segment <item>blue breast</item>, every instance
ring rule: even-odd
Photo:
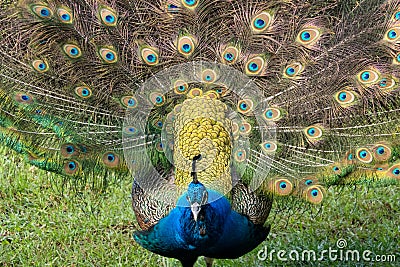
[[[147,231],[139,231],[134,233],[134,239],[143,247],[153,252],[167,257],[171,257],[179,259],[185,254],[189,253],[194,257],[203,256],[215,258],[237,258],[247,253],[257,247],[268,235],[269,229],[260,225],[255,225],[246,217],[232,210],[229,201],[223,196],[217,192],[208,189],[208,203],[202,207],[200,216],[196,223],[194,219],[185,194],[178,200],[177,205],[168,215]]]

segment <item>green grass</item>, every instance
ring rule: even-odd
[[[130,180],[109,188],[107,193],[97,198],[88,191],[85,195],[75,196],[61,193],[60,177],[32,168],[21,162],[18,156],[8,151],[0,160],[0,264],[4,266],[179,266],[178,262],[148,252],[137,245],[132,238],[132,234],[137,228],[130,202]],[[387,188],[368,189],[364,188],[351,188],[343,190],[329,190],[328,199],[318,214],[307,212],[296,216],[287,216],[288,212],[282,212],[280,219],[276,221],[267,240],[252,252],[236,260],[217,260],[214,266],[371,266],[373,262],[335,261],[311,262],[293,261],[285,262],[277,260],[276,253],[273,261],[260,261],[257,257],[258,251],[266,246],[270,252],[272,249],[289,251],[294,249],[300,252],[305,249],[319,252],[329,247],[336,248],[336,241],[340,238],[347,239],[347,249],[363,251],[367,249],[373,252],[372,256],[376,254],[395,254],[396,262],[375,264],[375,266],[400,266],[400,189],[394,186]],[[196,266],[205,266],[203,259],[200,259]]]

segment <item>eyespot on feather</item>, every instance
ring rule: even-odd
[[[196,8],[198,5],[200,0],[182,0],[182,2],[183,6],[187,8],[192,10]]]
[[[263,32],[268,29],[272,22],[272,16],[269,12],[265,11],[258,14],[252,18],[251,23],[251,27],[254,33],[259,33]]]
[[[88,87],[89,86],[83,85],[75,88],[75,94],[79,97],[83,99],[87,99],[91,97],[92,95],[92,90]]]
[[[392,43],[397,43],[400,39],[400,26],[396,26],[389,28],[386,32],[384,38],[385,41]]]
[[[181,94],[186,94],[188,92],[189,88],[188,84],[184,81],[182,80],[178,80],[174,82],[174,91],[175,93],[180,95]]]
[[[253,109],[254,104],[252,100],[250,99],[243,99],[238,102],[237,107],[238,112],[242,114],[247,114],[254,110]]]
[[[363,163],[367,163],[367,164],[372,162],[373,158],[372,153],[368,150],[370,149],[364,148],[358,148],[356,152],[356,157],[359,161]]]
[[[99,15],[101,19],[102,24],[109,27],[113,27],[117,25],[118,18],[116,12],[112,9],[109,7],[101,7],[99,10]]]
[[[320,126],[316,125],[312,125],[304,129],[304,132],[307,138],[311,141],[320,139],[323,135],[323,130]]]
[[[259,76],[263,72],[265,65],[265,61],[261,56],[257,56],[248,60],[245,65],[245,71],[246,75],[251,76]]]
[[[398,179],[400,180],[400,164],[396,164],[389,168],[389,169],[386,173],[387,176],[391,178]]]
[[[397,88],[398,84],[398,80],[393,77],[388,75],[383,75],[378,84],[379,89],[385,92],[388,92],[393,90]]]
[[[240,53],[239,49],[233,46],[227,46],[221,55],[223,57],[221,58],[222,62],[228,65],[236,63],[239,58],[240,54]]]
[[[296,62],[291,64],[286,67],[283,73],[283,77],[287,78],[292,79],[296,78],[304,69],[303,65],[299,62]]]
[[[58,8],[57,9],[57,13],[59,21],[66,24],[72,24],[73,22],[73,15],[72,11],[68,8],[64,7],[60,7]]]
[[[141,57],[144,63],[150,66],[153,66],[158,64],[159,62],[159,56],[157,51],[153,48],[145,47],[146,48],[142,48],[140,52]]]
[[[102,161],[107,167],[112,168],[118,167],[120,160],[119,156],[116,153],[112,152],[105,152],[102,157]]]
[[[334,96],[334,98],[339,105],[343,107],[349,107],[355,104],[356,102],[356,95],[354,92],[347,90],[344,89],[337,92]]]
[[[137,106],[137,101],[135,97],[133,96],[125,96],[121,98],[121,102],[124,107],[129,108],[136,108]]]
[[[279,121],[282,117],[282,113],[280,109],[276,108],[267,108],[263,113],[263,118],[267,121]]]
[[[31,11],[38,17],[42,19],[51,19],[53,15],[53,12],[48,6],[40,4],[34,4],[30,6]]]
[[[296,42],[303,46],[308,47],[314,44],[320,39],[321,33],[319,29],[315,27],[309,27],[302,29],[298,34],[296,40]]]
[[[125,126],[123,129],[123,135],[124,133],[127,137],[136,136],[138,133],[138,129],[136,127],[132,126]]]
[[[33,103],[34,101],[34,99],[32,95],[28,93],[18,92],[17,92],[14,97],[14,99],[17,103],[24,104],[28,105]]]
[[[373,148],[372,150],[374,155],[374,158],[375,160],[380,162],[389,160],[390,156],[391,158],[392,151],[390,147],[384,144],[376,144]]]
[[[263,151],[268,154],[271,153],[272,153],[276,152],[278,147],[276,143],[272,141],[267,141],[261,144],[260,145]]]
[[[234,154],[234,159],[238,162],[244,162],[247,158],[247,154],[245,150],[243,149],[237,149]]]
[[[196,46],[196,42],[194,38],[191,36],[182,36],[178,38],[177,44],[177,48],[178,52],[187,58],[191,56],[195,50]]]
[[[202,81],[206,83],[214,83],[217,79],[217,75],[215,71],[211,69],[207,69],[202,72]]]
[[[271,179],[268,183],[268,187],[271,192],[279,196],[287,196],[291,194],[292,194],[293,190],[294,189],[293,184],[289,179],[283,178],[273,178],[275,179]]]
[[[44,73],[48,71],[49,70],[49,66],[47,62],[43,60],[37,59],[32,61],[32,66],[36,71],[40,73]]]
[[[165,103],[165,96],[158,92],[153,92],[149,95],[149,99],[153,105],[158,106],[158,107],[164,105]]]
[[[68,158],[75,157],[79,155],[79,151],[74,144],[68,143],[62,145],[60,150],[61,154],[64,158]]]
[[[99,54],[100,58],[105,62],[103,63],[111,64],[115,63],[118,61],[118,57],[117,52],[113,49],[105,47],[103,47],[99,49]]]
[[[380,74],[378,71],[371,69],[365,69],[358,73],[357,78],[357,80],[360,84],[365,85],[370,85],[375,83],[379,80]]]
[[[247,122],[243,121],[239,127],[239,130],[240,134],[245,135],[245,136],[249,134],[251,132],[252,128],[252,126]]]
[[[73,59],[77,59],[81,57],[82,56],[82,52],[80,48],[76,45],[72,44],[66,44],[63,46],[63,50],[66,55],[70,58]]]
[[[304,198],[309,202],[315,204],[319,204],[323,201],[324,197],[324,190],[322,186],[318,185],[311,185],[304,190],[303,193]]]
[[[70,161],[65,161],[64,166],[64,170],[65,174],[69,175],[70,176],[76,175],[80,170],[80,165],[77,161],[73,160],[68,160]]]

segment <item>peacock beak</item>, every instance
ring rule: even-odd
[[[201,205],[196,202],[195,202],[191,204],[191,210],[194,217],[194,220],[197,222],[198,215],[201,210]]]

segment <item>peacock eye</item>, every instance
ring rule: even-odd
[[[150,48],[143,48],[141,51],[141,56],[143,60],[147,65],[152,66],[157,65],[159,60],[159,58],[158,53],[154,50],[156,49]]]
[[[291,181],[285,178],[278,178],[271,180],[268,185],[270,190],[274,193],[280,196],[286,196],[291,194],[293,190],[293,185]]]
[[[72,154],[75,150],[73,146],[68,146],[67,145],[66,150],[68,154]]]
[[[113,168],[117,167],[119,164],[119,156],[116,154],[112,152],[108,152],[104,154],[103,155],[102,160],[104,164],[108,167]]]
[[[64,165],[64,170],[67,175],[73,175],[77,173],[79,169],[79,165],[77,161],[71,160],[73,161],[66,161]]]
[[[268,153],[272,153],[276,151],[277,150],[277,146],[276,143],[270,141],[266,141],[268,142],[265,142],[261,144],[261,148],[262,148],[264,152]]]
[[[256,76],[261,74],[263,69],[264,69],[265,61],[262,57],[258,56],[253,58],[252,58],[247,61],[245,69],[246,70],[246,74],[250,76]]]
[[[308,127],[304,130],[307,138],[310,140],[317,140],[322,137],[323,133],[323,129],[318,126],[312,126]]]
[[[188,85],[185,81],[181,80],[178,80],[174,82],[174,92],[177,94],[185,94],[188,90]]]
[[[296,41],[299,43],[304,46],[308,46],[313,44],[317,42],[321,34],[319,30],[315,28],[308,28],[301,30],[298,35]]]
[[[162,129],[164,124],[163,125],[163,121],[159,119],[154,119],[152,123],[154,127],[160,130]]]
[[[82,56],[82,54],[81,50],[77,45],[71,44],[66,44],[63,46],[63,50],[65,54],[69,57],[73,59],[76,59]]]
[[[378,161],[387,161],[390,157],[392,153],[392,152],[391,148],[383,144],[378,144],[373,148],[374,158]]]
[[[16,93],[14,98],[16,102],[21,103],[19,104],[23,104],[25,105],[33,103],[34,99],[33,98],[30,94],[26,93]]]
[[[380,81],[378,86],[379,86],[380,89],[384,91],[389,91],[394,88],[397,84],[396,80],[389,76],[384,76]]]
[[[152,92],[154,93],[151,93],[149,98],[152,104],[156,106],[161,106],[165,104],[165,99],[164,95],[160,94],[162,93],[156,92]]]
[[[313,189],[312,191],[311,189],[311,194],[313,197],[317,197],[319,195],[319,191],[317,189]]]
[[[137,101],[135,97],[131,96],[124,96],[123,98],[122,96],[121,102],[124,107],[129,108],[136,108],[137,106]]]
[[[132,126],[126,126],[125,128],[124,126],[123,132],[125,135],[129,137],[129,136],[133,136],[137,134],[138,133],[138,129],[137,131],[136,127]]]
[[[40,73],[43,73],[49,70],[49,66],[48,66],[47,62],[43,61],[45,60],[40,60],[36,59],[38,60],[34,60],[32,63],[33,68]]]
[[[250,62],[249,65],[249,70],[252,72],[257,72],[255,71],[259,70],[259,65],[255,62]]]
[[[229,47],[226,47],[222,54],[222,62],[226,64],[234,64],[237,60],[239,56],[239,51],[236,47],[232,46],[227,46]]]
[[[373,84],[379,80],[380,75],[377,71],[373,70],[363,70],[357,75],[357,79],[360,83],[364,85],[368,85]]]
[[[251,131],[252,130],[252,126],[248,123],[246,122],[244,122],[240,125],[239,129],[240,133],[244,135],[248,135]]]
[[[384,39],[389,42],[397,42],[400,38],[400,26],[395,26],[391,28],[386,32]]]
[[[115,50],[108,48],[100,48],[99,50],[99,54],[101,58],[105,63],[112,64],[117,62],[118,60],[117,54]]]
[[[66,8],[58,8],[57,10],[57,14],[59,19],[62,23],[69,24],[71,24],[73,20],[73,16],[71,11]]]
[[[265,110],[263,114],[263,118],[268,121],[277,121],[281,119],[282,117],[282,113],[280,109],[276,108],[269,108]]]
[[[183,36],[179,38],[177,44],[178,52],[183,55],[183,56],[188,57],[193,54],[195,46],[195,40],[190,36]]]
[[[70,162],[69,162],[68,166],[70,170],[75,170],[77,165],[76,164],[76,163],[72,161]]]
[[[75,94],[80,97],[84,99],[90,98],[92,96],[92,92],[90,88],[86,86],[79,86],[75,88]]]
[[[255,32],[261,32],[265,30],[270,26],[272,19],[272,17],[270,13],[266,12],[262,12],[254,17],[252,20],[252,30]]]
[[[208,83],[212,83],[216,81],[217,77],[217,75],[215,71],[211,69],[207,69],[202,72],[202,78],[203,82]]]
[[[243,149],[239,149],[235,152],[234,157],[237,162],[242,162],[246,160],[246,151]]]
[[[167,8],[166,8],[168,13],[173,13],[171,14],[178,13],[180,8],[175,4],[169,3],[168,5],[167,3]]]
[[[182,2],[184,6],[191,9],[195,8],[198,4],[198,0],[183,0],[183,2]]]
[[[364,163],[368,163],[372,162],[373,158],[372,154],[371,153],[368,149],[364,148],[360,148],[359,150],[358,148],[356,155],[358,160]]]
[[[118,25],[117,24],[117,16],[115,11],[108,7],[104,7],[100,9],[99,12],[101,19],[102,23],[106,26],[110,26],[110,27]]]
[[[400,11],[397,11],[394,15],[393,17],[395,19],[393,20],[400,21]]]
[[[284,77],[289,78],[294,78],[296,77],[302,72],[304,68],[302,64],[298,62],[296,62],[291,64],[286,67],[284,73]]]
[[[32,4],[31,9],[34,13],[35,14],[40,18],[44,19],[48,19],[52,17],[53,13],[50,9],[49,7],[42,5],[33,5]]]
[[[335,95],[334,98],[342,107],[346,107],[350,106],[354,104],[356,100],[356,96],[355,93],[352,92],[347,90],[340,90],[342,91],[338,91]]]
[[[159,152],[164,152],[164,144],[162,142],[158,142],[157,144],[156,142],[156,150]]]
[[[70,158],[75,156],[79,154],[77,149],[76,148],[73,144],[63,144],[61,147],[61,155],[66,158]]]
[[[238,102],[237,108],[240,113],[245,114],[249,113],[253,108],[253,101],[249,99],[243,99]]]

